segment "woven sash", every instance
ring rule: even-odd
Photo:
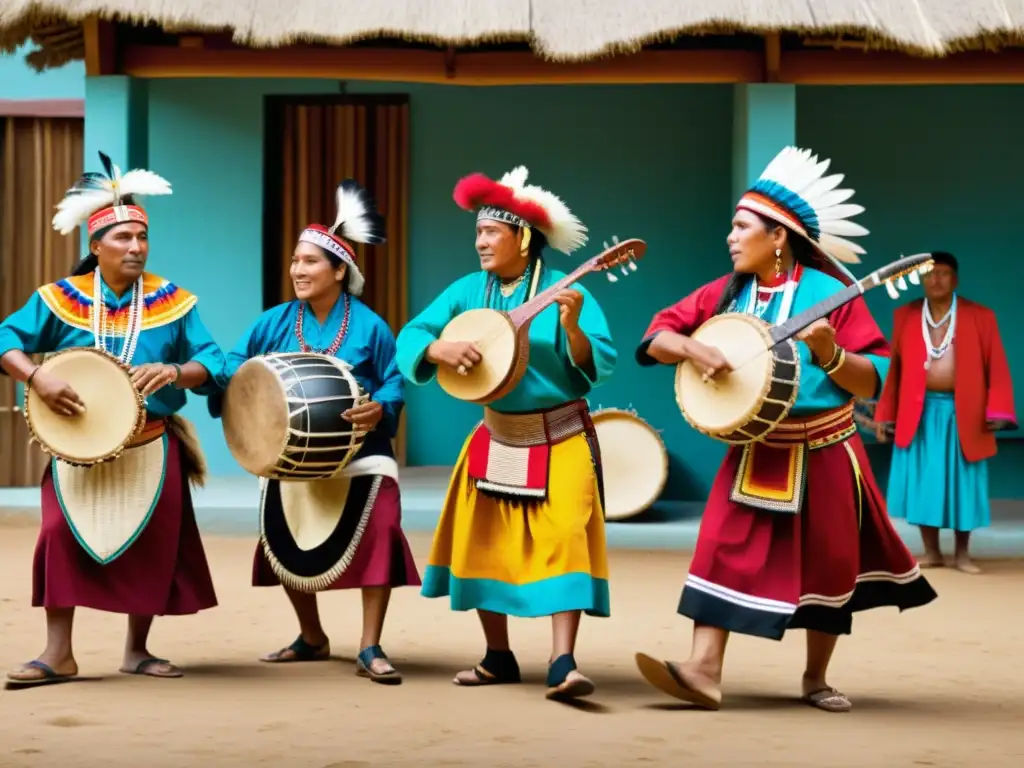
[[[547,495],[550,459],[550,447],[585,431],[589,423],[589,415],[585,401],[576,401],[546,411],[518,414],[503,414],[486,408],[484,422],[475,429],[468,448],[468,472],[479,490],[505,496],[545,499]]]
[[[115,560],[137,540],[149,522],[161,495],[166,472],[168,437],[163,433],[158,439],[126,449],[118,459],[87,467],[72,466],[58,459],[53,459],[53,479],[56,496],[68,525],[78,542],[91,557],[101,564],[107,564]]]

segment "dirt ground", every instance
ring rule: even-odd
[[[282,592],[248,587],[253,542],[242,538],[206,538],[221,606],[196,617],[157,619],[150,650],[186,667],[186,678],[165,680],[118,675],[124,619],[83,610],[76,626],[76,654],[84,680],[70,684],[0,692],[0,766],[146,766],[289,766],[293,768],[355,768],[359,766],[620,766],[637,764],[687,766],[969,766],[973,768],[1024,765],[1024,666],[1019,661],[1024,635],[1020,611],[1024,562],[988,562],[985,576],[969,577],[947,569],[928,572],[941,598],[931,605],[902,615],[887,609],[856,618],[853,637],[841,641],[830,682],[851,696],[855,709],[849,714],[825,714],[797,702],[804,636],[797,631],[780,643],[737,637],[730,641],[722,711],[693,711],[647,686],[633,666],[637,650],[678,658],[688,651],[691,624],[674,612],[688,557],[674,553],[611,551],[613,618],[585,620],[576,659],[599,688],[587,704],[573,707],[542,698],[550,626],[543,620],[514,622],[513,639],[527,682],[520,686],[467,690],[451,685],[452,674],[480,659],[483,644],[474,615],[450,613],[445,602],[422,599],[414,589],[399,590],[393,599],[383,645],[407,679],[398,688],[377,685],[353,675],[360,616],[358,593],[335,593],[322,598],[322,611],[337,659],[326,663],[277,665],[257,663],[257,655],[291,642],[297,630]],[[34,657],[44,646],[43,615],[30,607],[29,565],[36,533],[33,522],[0,522],[0,664],[5,669]],[[412,545],[422,568],[429,541],[418,535]]]

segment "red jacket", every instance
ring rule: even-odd
[[[957,322],[953,344],[956,365],[954,395],[959,440],[965,458],[972,462],[993,457],[997,451],[995,434],[988,426],[988,422],[1007,422],[1009,430],[1016,428],[1012,381],[994,313],[984,306],[957,296]],[[915,436],[923,410],[927,372],[924,368],[927,352],[921,330],[921,311],[923,300],[916,300],[895,310],[893,325],[891,367],[875,410],[875,421],[882,423],[895,423],[895,445],[907,448]]]

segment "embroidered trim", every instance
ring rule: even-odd
[[[69,277],[42,287],[38,291],[40,298],[59,320],[72,327],[91,332],[90,308],[92,304],[93,272],[86,275]],[[142,330],[149,330],[168,325],[184,317],[196,305],[198,297],[155,274],[143,273],[143,307]],[[126,305],[110,313],[108,317],[108,336],[124,336],[128,329],[130,307]]]

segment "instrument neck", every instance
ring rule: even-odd
[[[817,320],[825,317],[840,307],[851,301],[864,292],[862,284],[858,281],[779,325],[771,328],[770,335],[774,345],[791,337]]]
[[[557,293],[569,287],[580,279],[586,274],[594,269],[594,265],[588,261],[569,274],[564,277],[548,288],[509,313],[515,327],[521,327],[529,322],[551,305]]]

